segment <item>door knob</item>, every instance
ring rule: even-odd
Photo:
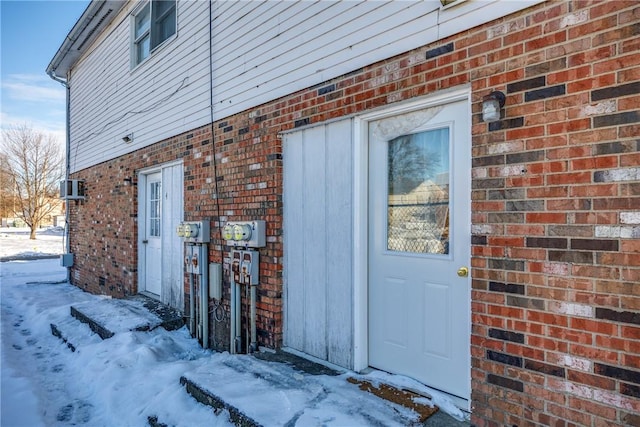
[[[468,268],[463,266],[464,267],[460,267],[457,271],[457,275],[461,277],[467,277],[469,273],[469,269]]]

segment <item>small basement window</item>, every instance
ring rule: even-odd
[[[133,16],[134,25],[132,38],[133,40],[132,47],[133,67],[144,61],[156,48],[176,33],[177,22],[176,15],[176,0],[150,0],[140,9]]]

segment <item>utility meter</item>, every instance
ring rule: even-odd
[[[250,225],[246,224],[237,224],[233,226],[233,240],[238,241],[247,241],[251,239],[252,231]]]
[[[234,228],[232,224],[228,223],[224,226],[223,231],[223,238],[228,241],[233,240],[234,232],[233,228]]]
[[[209,221],[194,221],[192,222],[183,222],[177,227],[176,232],[179,237],[183,238],[185,242],[194,243],[208,243],[210,239]]]
[[[223,228],[223,238],[227,241],[227,245],[237,247],[257,248],[266,246],[265,220],[255,220],[253,221],[240,221],[228,222]]]
[[[199,228],[198,224],[192,223],[185,223],[183,226],[184,237],[187,238],[197,238],[199,233]]]

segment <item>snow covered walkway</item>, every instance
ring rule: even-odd
[[[168,426],[231,426],[229,410],[214,411],[189,395],[181,382],[194,384],[221,398],[231,408],[236,408],[256,423],[266,426],[301,426],[332,425],[337,426],[412,425],[418,417],[415,412],[362,391],[357,386],[346,381],[347,376],[363,378],[373,383],[381,382],[417,389],[424,389],[441,409],[459,418],[464,416],[444,396],[406,378],[376,372],[366,376],[344,373],[334,376],[309,374],[282,363],[260,360],[252,356],[205,351],[190,337],[186,328],[169,332],[161,327],[145,332],[120,329],[111,339],[98,339],[87,325],[70,316],[70,306],[84,307],[98,304],[105,299],[84,292],[64,282],[65,272],[57,260],[17,261],[0,263],[2,381],[0,419],[2,427],[25,426],[147,426],[150,418]],[[51,334],[51,323],[64,326],[65,333],[75,337],[77,350],[73,353],[64,342]],[[126,324],[125,319],[113,318],[105,317],[114,324]]]

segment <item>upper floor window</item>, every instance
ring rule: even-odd
[[[139,64],[148,57],[153,50],[176,33],[176,0],[150,0],[134,15],[133,52],[133,60],[134,66]]]

